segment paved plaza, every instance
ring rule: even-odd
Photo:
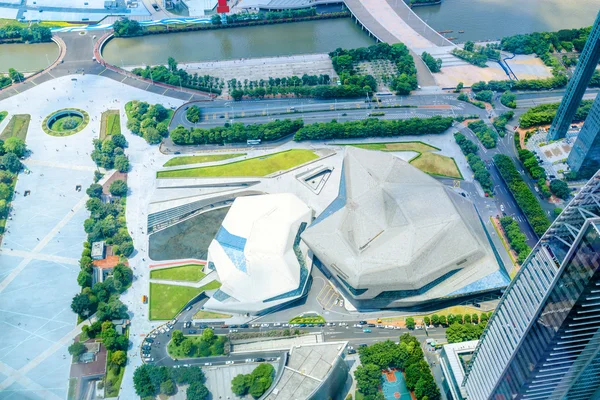
[[[128,100],[139,99],[153,103],[160,102],[166,106],[178,106],[180,101],[153,94],[98,76],[78,76],[75,82],[68,76],[44,83],[0,103],[0,109],[8,111],[9,115],[0,125],[0,131],[7,124],[12,114],[27,113],[32,115],[27,137],[27,145],[32,154],[23,162],[31,173],[21,173],[18,179],[12,213],[0,250],[0,399],[65,399],[67,394],[70,359],[67,349],[82,326],[76,326],[76,316],[70,309],[71,298],[80,290],[76,281],[79,270],[78,262],[86,237],[82,223],[87,218],[85,189],[92,183],[95,166],[89,155],[93,148],[92,141],[98,134],[101,112],[107,109],[121,109],[121,128],[125,131],[124,105]],[[75,135],[66,137],[50,137],[41,130],[41,122],[48,114],[66,106],[84,109],[89,113],[91,120],[87,127]],[[153,153],[143,139],[126,134],[131,146],[127,151],[136,172],[130,175],[131,204],[136,205],[136,195],[143,195],[144,182],[151,181],[152,176],[143,175],[143,162]],[[134,313],[132,334],[133,348],[138,347],[136,326],[146,333],[150,327],[136,324],[140,319],[147,322],[147,316],[134,308],[130,289],[123,300]],[[140,362],[140,357],[132,357],[131,367],[126,369],[130,383],[136,363]],[[129,207],[128,223],[142,223],[130,215],[139,214],[136,207]],[[134,267],[141,267],[141,257],[134,256],[129,263]],[[143,250],[145,245],[134,235],[135,247]],[[147,292],[147,281],[133,284]],[[147,274],[137,275],[137,280],[148,279]],[[135,398],[132,389],[125,398]],[[81,185],[81,191],[76,191],[76,185]],[[137,304],[141,295],[135,294]],[[30,191],[30,195],[24,196],[25,191]],[[158,147],[151,148],[158,153]]]

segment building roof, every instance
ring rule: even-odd
[[[346,150],[338,197],[315,220],[301,236],[321,261],[328,265],[353,288],[367,288],[372,285],[387,285],[393,290],[408,290],[419,289],[432,282],[446,279],[459,272],[469,269],[477,272],[470,281],[462,279],[461,284],[447,289],[446,294],[498,270],[498,265],[479,217],[472,203],[448,187],[404,161],[391,154],[354,148],[349,146]]]
[[[311,398],[311,394],[316,390],[332,371],[335,361],[340,357],[348,342],[328,342],[323,343],[308,345],[295,346],[291,348],[287,364],[284,369],[283,373],[271,391],[265,398],[265,400],[287,400],[306,399]]]
[[[104,257],[105,243],[104,241],[97,241],[99,242],[94,242],[92,243],[91,254],[92,258],[97,257]]]
[[[464,381],[465,372],[463,365],[459,356],[466,353],[473,353],[478,345],[479,340],[473,340],[464,342],[449,344],[443,346],[445,356],[448,362],[448,366],[456,382],[460,389],[462,397],[466,397],[466,394],[462,385],[463,379]]]
[[[312,215],[310,208],[293,194],[283,193],[236,198],[227,214],[215,238],[209,246],[208,259],[215,265],[217,273],[222,284],[220,290],[241,302],[252,302],[261,301],[297,289],[301,280],[300,264],[294,249],[294,242],[300,226],[303,222],[309,223]]]

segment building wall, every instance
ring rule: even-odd
[[[325,400],[323,399],[343,400],[346,396],[342,391],[349,374],[349,369],[344,358],[338,357],[329,373],[318,388],[310,395],[309,400]]]
[[[580,178],[589,179],[594,173],[600,169],[600,96],[597,96],[573,147],[569,155],[567,162],[571,170],[577,172]],[[598,46],[600,49],[600,41]]]

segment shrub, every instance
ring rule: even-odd
[[[122,197],[127,195],[128,188],[126,182],[122,180],[114,180],[116,181],[112,182],[109,188],[110,193],[114,196],[118,196]]]
[[[502,104],[507,107],[512,108],[516,108],[516,95],[509,91],[505,91],[501,96],[500,98],[501,104]]]
[[[560,198],[564,200],[570,197],[570,190],[567,183],[561,180],[555,179],[550,182],[550,191],[555,195]]]

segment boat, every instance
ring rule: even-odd
[[[440,31],[437,33],[442,34],[451,33],[454,31],[452,30],[442,30],[444,31]]]
[[[445,39],[450,40],[455,40],[458,38],[454,37],[448,37]]]
[[[459,30],[458,33],[464,33],[464,30]]]

